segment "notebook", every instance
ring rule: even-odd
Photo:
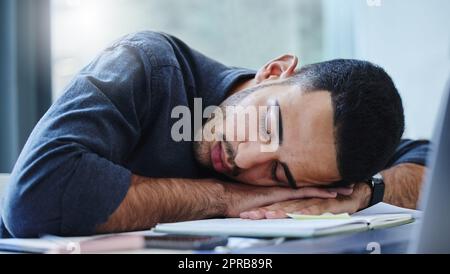
[[[402,225],[412,222],[421,214],[417,211],[405,209],[381,203],[373,207],[355,214],[351,216],[347,215],[333,216],[329,214],[319,217],[291,215],[289,219],[269,220],[220,219],[214,219],[164,224],[160,224],[155,227],[154,231],[160,233],[191,235],[203,235],[220,236],[241,237],[264,238],[284,237],[289,238],[307,238],[321,236],[364,231],[372,229],[379,229]]]

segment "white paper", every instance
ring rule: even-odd
[[[366,216],[370,215],[389,214],[410,214],[416,219],[420,218],[422,216],[422,212],[417,210],[408,209],[395,206],[385,203],[380,203],[371,207],[354,214],[351,216]]]

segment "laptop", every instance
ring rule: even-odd
[[[432,253],[446,253],[450,254],[450,219],[448,215],[450,210],[450,82],[447,91],[445,94],[440,111],[440,116],[436,127],[430,155],[428,161],[428,166],[431,167],[427,175],[420,202],[421,208],[424,212],[422,220],[414,231],[408,252],[413,253],[425,254]]]

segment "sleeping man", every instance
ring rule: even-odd
[[[149,229],[159,223],[221,217],[238,217],[252,219],[285,218],[287,213],[313,214],[355,212],[381,201],[415,209],[421,186],[428,145],[426,141],[401,140],[404,129],[404,117],[401,99],[392,80],[383,69],[368,62],[355,60],[336,60],[299,67],[297,56],[285,55],[270,61],[258,71],[225,66],[192,49],[178,39],[164,33],[142,32],[125,37],[104,51],[78,74],[33,130],[14,168],[3,205],[0,225],[1,237],[36,237],[43,234],[68,236],[141,230]]]

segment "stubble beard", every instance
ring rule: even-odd
[[[211,147],[214,142],[202,140],[203,141],[194,141],[193,144],[194,157],[201,165],[208,168],[212,168],[211,155]],[[260,89],[260,87],[254,87],[242,91],[235,94],[226,99],[219,107],[221,108],[223,114],[223,118],[226,119],[226,106],[237,106],[244,98]],[[212,117],[201,127],[202,132],[206,124],[210,123],[214,119]]]

